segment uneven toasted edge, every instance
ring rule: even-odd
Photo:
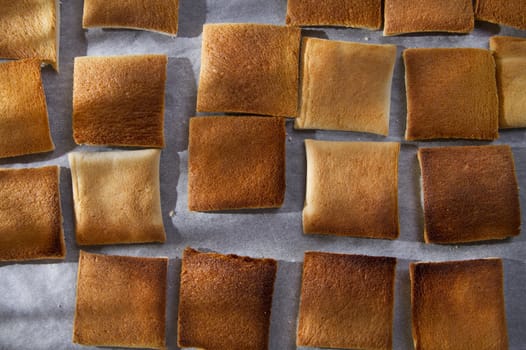
[[[99,28],[124,29],[136,30],[141,31],[146,31],[160,34],[169,36],[175,38],[177,35],[179,27],[179,15],[180,1],[177,1],[177,10],[176,8],[177,16],[177,21],[175,31],[168,31],[156,30],[144,27],[139,27],[120,25],[91,25],[87,24],[84,15],[87,11],[87,1],[84,1],[83,9],[82,24],[82,29]]]
[[[317,22],[311,21],[293,20],[290,14],[292,12],[290,6],[290,2],[287,2],[286,16],[285,21],[286,25],[292,27],[318,27],[341,28],[353,28],[373,30],[377,30],[381,28],[383,23],[383,0],[380,6],[380,11],[379,15],[377,19],[379,20],[377,26],[362,26],[354,25],[350,23],[352,21],[346,21],[346,23],[328,23],[328,21],[319,21]]]
[[[489,38],[489,50],[495,55],[495,54],[499,55],[498,50],[503,48],[507,49],[507,46],[511,44],[522,44],[526,45],[526,38],[522,37],[506,35],[494,35]],[[514,56],[516,55],[506,54],[506,56]],[[506,58],[505,56],[501,58]],[[522,54],[522,50],[521,51]]]
[[[22,152],[17,152],[6,155],[0,156],[0,159],[7,158],[12,158],[27,155],[44,153],[51,152],[55,150],[55,145],[52,138],[47,105],[47,101],[43,84],[40,65],[41,60],[36,58],[24,58],[26,59],[14,60],[9,60],[5,62],[0,62],[0,64],[24,64],[32,61],[39,65],[39,71],[38,75],[39,83],[39,91],[42,95],[42,99],[44,104],[44,108],[46,116],[47,134],[49,138],[50,143],[50,147],[39,150],[26,151]]]
[[[461,34],[468,34],[472,32],[473,32],[475,23],[474,19],[473,18],[469,28],[460,30],[431,30],[427,29],[423,30],[405,31],[387,31],[385,26],[384,24],[383,36],[397,36],[409,34],[422,33],[438,33]]]
[[[215,252],[205,252],[195,249],[191,247],[187,246],[183,252],[183,259],[188,255],[205,255],[219,259],[224,261],[239,260],[243,262],[269,263],[277,267],[279,263],[275,260],[270,258],[255,258],[247,256],[242,256],[234,254],[223,254]]]
[[[120,25],[87,25],[83,23],[83,28],[86,29],[102,28],[102,29],[106,28],[113,29],[124,29],[131,30],[144,31],[165,35],[173,38],[177,37],[178,29],[178,24],[177,26],[177,30],[174,32],[168,31],[164,31],[156,30],[144,27],[145,28],[139,27]]]
[[[427,203],[426,193],[424,189],[424,176],[423,163],[422,152],[428,149],[429,148],[419,148],[417,151],[417,158],[419,163],[420,169],[420,189],[421,193],[420,197],[421,201],[422,209],[424,212],[423,218],[424,222],[424,231],[423,229],[424,241],[426,243],[431,243],[429,239],[428,233],[427,230],[427,226],[425,222],[426,215],[425,214]],[[416,348],[416,343],[415,346]]]
[[[66,255],[65,237],[63,227],[64,219],[62,213],[62,208],[60,192],[60,167],[56,165],[57,173],[57,182],[58,200],[58,204],[60,220],[60,234],[59,232],[60,238],[60,249],[61,255],[56,257],[59,259],[64,259]]]
[[[75,303],[75,307],[72,336],[72,342],[76,344],[86,345],[100,347],[107,347],[109,344],[81,344],[76,341],[75,332],[75,327],[77,322],[78,310],[78,306],[77,302],[78,298],[78,288],[79,284],[82,261],[85,256],[100,256],[105,258],[108,257],[133,258],[144,260],[156,260],[163,259],[166,264],[166,270],[168,273],[168,267],[169,261],[167,257],[138,257],[115,255],[110,255],[91,253],[86,251],[80,250],[78,263],[76,284]],[[163,346],[159,347],[147,347],[147,348],[164,350],[166,343],[166,329],[162,332],[164,333]],[[112,346],[132,348],[137,348],[141,349],[146,348],[143,346],[136,346],[125,344],[117,345],[113,344]],[[166,280],[164,291],[164,298],[166,303],[167,293],[167,282]],[[163,316],[166,324],[166,304],[165,306],[164,314]]]
[[[76,152],[68,153],[68,159],[70,164],[70,168],[72,181],[72,187],[73,197],[75,225],[75,238],[78,243],[79,239],[76,233],[77,229],[76,228],[80,220],[78,218],[81,214],[80,208],[78,204],[80,201],[79,185],[78,180],[79,175],[77,171],[77,165],[80,154]]]
[[[187,208],[191,211],[196,212],[210,213],[213,212],[225,212],[225,213],[233,211],[252,211],[259,210],[272,209],[276,209],[281,208],[282,205],[284,201],[273,206],[248,206],[238,207],[223,209],[208,209],[191,207]]]
[[[504,35],[494,35],[489,38],[489,48],[493,55],[496,66],[497,71],[499,70],[498,66],[501,61],[510,58],[514,58],[518,56],[507,53],[503,55],[500,51],[506,46],[511,43],[516,43],[518,42],[526,44],[526,38],[514,36]],[[499,99],[499,129],[513,129],[522,128],[526,127],[526,121],[522,123],[513,123],[513,125],[509,125],[503,118],[504,108],[501,98],[500,79],[497,79],[497,83]],[[526,55],[524,55],[524,59],[526,60]],[[503,50],[507,50],[507,48]]]
[[[202,30],[201,37],[202,35],[201,41],[202,49],[201,49],[199,74],[197,90],[195,104],[196,112],[204,112],[202,106],[199,104],[203,97],[199,97],[203,94],[203,89],[198,88],[202,85],[202,80],[205,74],[205,69],[206,61],[205,56],[208,56],[207,51],[205,47],[205,41],[209,35],[208,32],[208,28],[212,25],[208,24],[204,24]],[[191,123],[192,118],[189,122]],[[229,111],[224,111],[227,112]]]
[[[382,21],[380,21],[379,25],[373,27],[353,25],[348,23],[344,24],[315,23],[311,22],[295,21],[290,20],[287,15],[286,25],[290,27],[307,28],[344,28],[363,29],[375,31],[380,29],[382,25]]]
[[[55,144],[54,144],[51,132],[49,116],[47,102],[47,100],[43,83],[41,69],[39,71],[39,78],[40,82],[39,84],[43,99],[44,106],[46,114],[46,121],[48,132],[49,139],[51,144],[50,148],[42,152],[31,152],[34,153],[40,153],[54,151],[55,149]],[[58,73],[58,60],[56,70]],[[57,61],[58,59],[58,54],[57,56]]]
[[[97,147],[131,147],[135,148],[152,149],[161,149],[165,148],[165,143],[164,138],[163,136],[163,141],[161,145],[157,144],[154,145],[150,144],[147,145],[143,144],[120,143],[117,142],[104,144],[88,142],[80,142],[76,139],[74,140],[77,145],[83,145]]]
[[[305,67],[307,64],[307,47],[309,44],[310,38],[306,37],[302,37],[300,41],[299,55],[298,60],[298,87],[297,100],[296,117],[293,124],[294,129],[305,129],[305,118],[302,118],[303,102],[304,95],[303,91],[304,83],[308,85],[308,76],[304,76],[305,72]],[[310,98],[307,95],[306,99]]]

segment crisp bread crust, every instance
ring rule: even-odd
[[[290,117],[296,117],[297,111],[300,41],[301,33],[299,28],[272,25],[252,24],[208,24],[203,26],[203,40],[200,79],[197,97],[197,112],[233,112]]]
[[[101,152],[88,153],[72,152],[69,156],[72,178],[75,215],[75,228],[77,244],[84,245],[116,244],[129,243],[164,242],[166,238],[162,217],[160,199],[159,174],[160,150],[141,150],[135,151]]]
[[[351,349],[392,349],[392,340],[395,274],[396,258],[337,254],[316,252],[305,252],[297,337],[297,346]]]
[[[96,254],[80,251],[77,285],[76,307],[72,342],[85,345],[101,346],[136,347],[158,349],[165,348],[166,293],[168,258],[154,258],[113,256]]]
[[[526,38],[502,36],[494,36],[490,38],[490,48],[494,54],[497,70],[497,80],[499,96],[500,114],[499,124],[500,128],[511,128],[526,127],[526,88]]]
[[[392,142],[341,142],[305,140],[307,159],[307,183],[305,205],[303,212],[303,232],[309,234],[316,233],[375,238],[396,239],[399,234],[398,207],[398,158],[401,144]]]
[[[273,117],[249,117],[195,117],[190,119],[189,136],[189,161],[188,208],[194,211],[204,211],[255,208],[269,208],[280,207],[284,201],[285,191],[285,122],[283,118]]]
[[[477,20],[506,25],[520,29],[526,30],[526,3],[522,0],[476,0],[475,5],[475,16]]]
[[[88,57],[75,57],[73,96],[73,134],[76,144],[149,147],[160,148],[164,147],[164,105],[167,57],[163,55],[136,55],[132,56]]]
[[[175,35],[178,30],[178,20],[179,0],[114,0],[110,1],[104,0],[84,0],[83,23],[83,28],[99,27],[116,28],[139,29],[157,32],[170,35]]]
[[[17,156],[36,153],[48,152],[54,150],[54,146],[50,132],[46,102],[41,76],[40,60],[35,59],[30,59],[3,63],[0,63],[0,98],[2,102],[0,106],[0,158]]]
[[[425,226],[424,238],[427,243],[457,243],[506,238],[519,235],[521,222],[518,186],[511,147],[500,145],[498,146],[467,146],[424,148],[419,149],[418,156],[422,170]]]
[[[295,120],[295,128],[304,129],[321,129],[369,132],[387,136],[389,129],[389,116],[392,79],[396,57],[396,45],[374,45],[309,38],[303,38],[301,70],[302,86],[299,116]]]
[[[436,32],[469,33],[474,29],[474,17],[472,0],[443,0],[439,1],[433,0],[385,0],[385,16],[384,35],[396,35],[408,33],[425,32]]]
[[[60,168],[55,165],[41,168],[9,169],[0,169],[0,261],[10,261],[44,259],[64,259],[66,251],[62,223],[62,218],[60,202],[59,179]]]
[[[508,341],[503,290],[503,268],[501,259],[481,259],[479,260],[456,261],[433,263],[418,263],[410,265],[411,291],[412,326],[415,350],[493,349],[498,350],[508,349]]]
[[[286,24],[296,26],[333,26],[352,27],[372,29],[380,29],[382,22],[382,0],[348,0],[344,1],[340,0],[288,0],[287,7]]]
[[[256,259],[231,255],[224,255],[213,253],[202,253],[187,247],[183,254],[179,303],[178,336],[178,346],[183,347],[192,347],[210,350],[219,350],[223,349],[240,350],[245,349],[264,350],[268,349],[270,319],[273,289],[277,268],[277,261],[270,259]]]
[[[33,0],[0,0],[0,33],[3,33],[0,39],[0,57],[16,59],[34,58],[41,62],[52,65],[55,70],[58,70],[58,34],[59,26],[58,22],[59,12],[58,0],[41,0],[37,1]]]
[[[492,140],[498,138],[498,101],[494,59],[488,50],[467,48],[421,48],[405,50],[403,54],[406,72],[405,76],[407,96],[407,126],[405,138],[409,140],[418,140],[447,138]]]

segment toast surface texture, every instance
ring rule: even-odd
[[[323,129],[368,132],[388,136],[392,77],[396,58],[396,45],[375,45],[326,40],[313,38],[304,38],[301,57],[302,63],[301,75],[302,81],[299,116],[295,120],[295,128],[304,129]]]
[[[213,253],[203,253],[187,247],[183,254],[179,303],[178,336],[178,346],[183,347],[200,348],[210,350],[220,350],[224,349],[241,350],[249,349],[258,350],[267,350],[269,342],[269,331],[273,290],[277,267],[277,261],[270,259],[258,259]]]
[[[447,244],[509,238],[520,234],[521,218],[518,185],[511,148],[503,144],[493,146],[468,146],[421,148],[418,152],[422,175],[424,218],[424,238],[427,243],[440,243]]]
[[[73,152],[69,154],[69,159],[72,177],[75,215],[75,228],[77,244],[82,245],[93,245],[156,242],[164,242],[166,238],[161,211],[159,174],[160,150],[141,150],[137,151],[96,152],[90,153]]]
[[[0,0],[0,32],[2,35],[0,38],[0,58],[19,59],[36,59],[40,62],[52,65],[55,70],[58,70],[59,24],[59,5],[58,0]]]
[[[286,20],[287,25],[298,26],[332,26],[353,27],[371,29],[380,29],[382,22],[382,0],[288,0]]]
[[[62,222],[59,183],[59,176],[60,168],[56,166],[47,166],[40,168],[6,169],[0,169],[0,261],[13,261],[43,259],[64,259],[66,252]]]
[[[395,239],[399,234],[398,209],[398,159],[401,145],[393,142],[344,142],[305,140],[307,159],[307,183],[305,205],[303,212],[303,229],[305,234],[330,234],[361,237]]]
[[[503,272],[502,259],[486,259],[429,263],[414,263],[410,265],[412,322],[415,350],[443,350],[464,349],[469,350],[482,349],[503,350],[508,349],[508,341],[503,290]]]
[[[493,51],[496,63],[500,110],[499,117],[499,128],[521,128],[526,127],[526,97],[524,92],[526,91],[526,38],[502,36],[495,36],[490,38],[490,49]]]
[[[466,48],[420,48],[405,50],[403,54],[406,72],[407,110],[407,117],[406,140],[444,139],[448,138],[490,140],[498,138],[498,99],[494,59],[489,50]]]
[[[74,139],[77,144],[112,146],[127,146],[160,148],[164,147],[164,108],[167,56],[163,55],[134,55],[130,56],[75,57],[73,97],[73,129]]]
[[[203,28],[203,40],[200,78],[197,97],[197,112],[231,112],[288,117],[295,117],[297,113],[300,37],[302,31],[298,28],[272,25],[254,24],[205,24]]]
[[[392,349],[392,341],[395,275],[396,259],[394,258],[312,252],[305,252],[297,340],[297,346],[351,349]]]
[[[440,1],[428,0],[385,0],[385,14],[384,35],[396,35],[409,33],[430,32],[468,33],[474,30],[474,16],[472,0],[444,0]]]
[[[165,349],[166,295],[168,262],[168,258],[153,258],[101,255],[80,251],[77,284],[77,290],[73,337],[73,342],[82,345],[128,347],[160,349]]]
[[[51,138],[46,101],[41,75],[40,61],[33,59],[28,59],[10,62],[0,63],[0,112],[0,158],[53,151],[55,147]]]

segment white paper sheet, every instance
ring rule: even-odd
[[[165,124],[166,145],[161,158],[161,186],[162,208],[168,241],[163,245],[153,244],[85,248],[91,252],[138,256],[168,256],[170,260],[168,302],[167,342],[169,349],[176,349],[176,323],[180,259],[183,249],[187,246],[256,257],[271,257],[280,261],[272,313],[270,348],[278,350],[295,349],[295,333],[303,254],[307,250],[392,256],[399,258],[397,273],[394,334],[394,349],[412,349],[410,313],[408,265],[410,261],[468,259],[494,256],[504,258],[505,272],[505,290],[510,349],[526,349],[526,239],[524,235],[500,242],[451,246],[427,245],[423,243],[423,218],[420,204],[419,173],[416,151],[418,146],[484,144],[488,142],[447,141],[439,142],[407,142],[403,141],[406,109],[402,50],[411,47],[488,47],[488,38],[495,34],[526,37],[526,32],[479,22],[474,33],[467,35],[413,35],[397,37],[383,37],[381,32],[351,29],[330,29],[318,28],[305,30],[303,35],[368,43],[387,43],[399,45],[393,85],[389,138],[359,133],[293,130],[291,120],[287,124],[287,188],[285,202],[281,209],[230,213],[195,213],[187,211],[187,159],[188,119],[195,114],[197,83],[200,66],[201,32],[203,23],[232,22],[247,22],[284,24],[287,0],[181,0],[179,36],[175,38],[142,31],[97,29],[86,32],[81,29],[82,0],[63,0],[61,7],[62,15],[60,61],[60,75],[47,67],[43,71],[52,134],[57,149],[52,153],[0,160],[1,167],[30,167],[54,164],[62,166],[61,193],[67,249],[66,262],[7,264],[0,264],[0,349],[67,349],[86,348],[71,343],[75,300],[77,262],[80,248],[75,245],[71,183],[67,153],[76,150],[100,151],[105,149],[77,146],[73,143],[71,125],[73,60],[74,56],[161,53],[169,55]],[[307,236],[302,234],[301,217],[305,187],[305,154],[303,141],[308,138],[331,140],[353,140],[398,141],[403,142],[399,170],[399,199],[401,234],[399,239],[394,241],[325,236]],[[520,185],[526,188],[526,141],[524,129],[503,131],[495,144],[510,144],[513,148]],[[521,190],[522,219],[526,220],[526,190]]]

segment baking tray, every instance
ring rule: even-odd
[[[493,142],[460,141],[404,142],[406,108],[403,64],[401,56],[402,49],[416,47],[488,47],[488,38],[496,34],[526,37],[526,32],[487,23],[477,23],[475,31],[468,35],[410,35],[395,37],[383,37],[381,32],[355,29],[313,28],[303,30],[304,35],[345,41],[397,44],[398,51],[392,90],[390,136],[384,137],[362,133],[294,130],[292,120],[287,121],[287,187],[284,205],[281,209],[241,211],[230,213],[194,213],[187,210],[187,167],[188,119],[194,115],[200,60],[202,26],[206,23],[235,22],[285,24],[286,0],[181,0],[179,35],[175,38],[142,31],[97,29],[86,31],[82,29],[82,0],[64,0],[61,5],[60,75],[48,67],[42,71],[48,105],[51,129],[56,148],[52,153],[0,160],[1,167],[32,167],[52,164],[61,166],[61,195],[67,251],[66,259],[62,262],[5,263],[0,265],[0,349],[88,349],[71,343],[75,300],[76,277],[79,248],[75,243],[72,191],[67,153],[73,151],[103,151],[107,148],[78,146],[73,142],[71,125],[73,60],[75,56],[164,53],[169,56],[166,96],[165,132],[166,146],[161,155],[161,189],[162,209],[167,235],[167,243],[94,247],[83,248],[90,252],[137,256],[166,256],[170,258],[167,321],[167,344],[169,349],[176,349],[176,328],[180,258],[185,246],[255,257],[268,257],[280,260],[272,312],[270,339],[270,349],[295,349],[295,333],[300,288],[303,253],[310,250],[398,257],[396,288],[394,334],[394,349],[412,349],[408,263],[421,260],[451,260],[490,257],[503,257],[505,270],[505,292],[510,349],[526,349],[526,239],[524,235],[499,242],[448,246],[423,244],[423,219],[420,201],[419,171],[416,153],[419,146],[482,144],[508,144],[512,146],[520,185],[526,187],[526,141],[524,129],[502,131],[499,139]],[[397,141],[402,143],[399,168],[399,204],[401,232],[399,239],[393,241],[330,236],[302,235],[301,215],[304,200],[306,166],[304,140],[309,138],[324,140],[369,141]],[[521,192],[522,221],[526,220],[526,189]]]

